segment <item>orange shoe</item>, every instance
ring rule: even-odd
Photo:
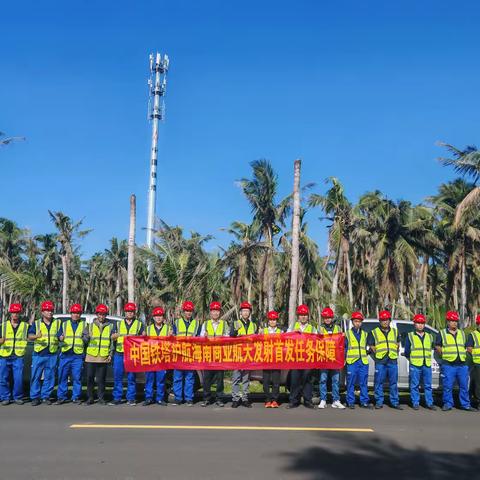
[[[272,402],[265,402],[265,408],[272,408]]]
[[[274,402],[271,402],[271,408],[279,408],[279,405],[276,401],[272,401]]]

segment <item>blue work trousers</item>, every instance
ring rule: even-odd
[[[449,408],[453,408],[454,404],[453,397],[453,388],[456,380],[459,387],[459,400],[462,408],[466,408],[471,407],[468,388],[469,376],[469,369],[467,365],[452,365],[444,363],[441,367],[441,373],[443,385],[443,406]]]
[[[398,366],[396,362],[390,361],[386,363],[376,363],[375,366],[374,387],[375,403],[379,406],[383,405],[384,401],[384,383],[388,378],[389,386],[390,402],[392,406],[396,406],[399,404],[398,383]]]
[[[114,401],[121,401],[123,393],[123,379],[125,370],[124,369],[124,357],[123,353],[115,352],[113,359],[113,365],[114,383],[113,392],[112,392]],[[127,401],[135,401],[136,395],[136,374],[132,372],[127,372],[127,390],[126,397]]]
[[[173,381],[173,389],[176,402],[189,401],[193,401],[194,395],[195,371],[191,370],[174,370]]]
[[[0,357],[0,401],[12,400],[12,395],[14,400],[22,400],[23,396],[23,376],[24,358],[12,355],[8,357]],[[10,386],[11,377],[13,381],[13,392]]]
[[[366,405],[369,403],[368,386],[368,372],[369,366],[364,364],[360,359],[351,364],[347,364],[347,386],[346,403],[352,406],[355,402],[355,385],[358,384],[360,389],[360,405]]]
[[[59,380],[57,392],[57,396],[59,400],[66,400],[68,392],[68,379],[70,376],[72,383],[72,400],[77,400],[81,398],[82,387],[81,378],[83,366],[83,356],[71,354],[69,355],[61,355],[59,362]]]
[[[320,370],[320,379],[319,386],[320,400],[327,401],[327,387],[328,377],[331,376],[332,394],[332,402],[340,401],[339,385],[340,377],[340,370],[326,370]]]
[[[165,391],[165,384],[166,370],[159,370],[161,371],[146,372],[145,377],[145,400],[153,400],[154,394],[154,387],[156,387],[156,392],[155,401],[157,402],[164,401]]]
[[[432,381],[432,368],[424,365],[419,367],[410,364],[409,380],[410,388],[410,395],[412,406],[418,406],[420,403],[420,394],[419,389],[421,381],[423,380],[424,393],[426,406],[433,406]]]
[[[54,388],[57,363],[58,358],[57,354],[42,355],[44,356],[36,355],[32,355],[31,381],[30,386],[30,398],[33,400],[41,398],[43,400],[48,400]],[[43,374],[43,384],[41,380],[42,372]]]

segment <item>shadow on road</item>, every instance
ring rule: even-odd
[[[297,473],[308,479],[309,472],[312,479],[321,480],[354,478],[356,480],[382,478],[392,480],[400,479],[419,480],[430,478],[437,480],[458,480],[478,478],[480,470],[480,449],[466,453],[457,453],[429,451],[422,448],[406,448],[396,443],[374,435],[370,436],[354,434],[348,434],[339,441],[337,437],[323,435],[319,441],[327,446],[312,447],[294,454],[290,452],[281,454],[283,461],[288,460],[283,470],[288,473]],[[470,448],[466,443],[465,448]]]

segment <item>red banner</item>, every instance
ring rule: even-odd
[[[196,337],[166,337],[126,336],[124,343],[125,350],[124,357],[125,370],[135,372],[178,369],[183,370],[232,370],[293,369],[339,369],[344,367],[344,334],[329,335],[290,333],[269,335],[252,335],[236,337],[218,337],[214,338]]]

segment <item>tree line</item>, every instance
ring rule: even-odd
[[[271,309],[282,311],[285,323],[289,304],[308,303],[317,316],[324,305],[331,305],[339,317],[358,309],[368,317],[375,317],[380,309],[389,308],[396,318],[410,318],[415,311],[425,313],[434,326],[442,326],[445,310],[457,309],[465,326],[470,325],[480,307],[480,216],[478,208],[480,201],[480,154],[474,146],[461,149],[442,143],[448,154],[439,161],[457,172],[458,178],[440,185],[434,195],[417,204],[404,200],[392,200],[379,190],[366,192],[354,203],[348,196],[338,178],[328,178],[325,193],[313,193],[315,185],[309,182],[300,187],[300,202],[293,216],[293,194],[281,199],[278,194],[279,179],[270,162],[264,159],[251,162],[251,176],[237,181],[251,208],[251,220],[247,223],[234,220],[226,230],[232,236],[229,246],[212,251],[207,247],[214,237],[193,232],[186,234],[181,226],[170,226],[158,219],[153,250],[135,246],[134,295],[141,312],[147,315],[152,306],[165,305],[170,317],[177,315],[179,303],[188,298],[196,304],[198,317],[205,318],[208,314],[208,305],[211,300],[222,300],[226,319],[235,317],[241,299],[254,304],[254,315],[261,319]],[[81,239],[91,232],[61,211],[49,211],[53,232],[34,236],[10,219],[0,218],[0,298],[3,316],[6,305],[15,300],[23,301],[28,317],[36,316],[41,299],[50,298],[65,312],[70,301],[80,303],[91,313],[97,303],[106,303],[112,313],[120,315],[127,298],[128,243],[125,239],[112,238],[105,250],[86,258],[81,255]],[[309,210],[317,213],[328,229],[328,255],[322,255],[315,240],[310,236],[306,214]],[[293,255],[296,282],[292,282],[292,217],[296,218],[298,230],[298,255]]]

